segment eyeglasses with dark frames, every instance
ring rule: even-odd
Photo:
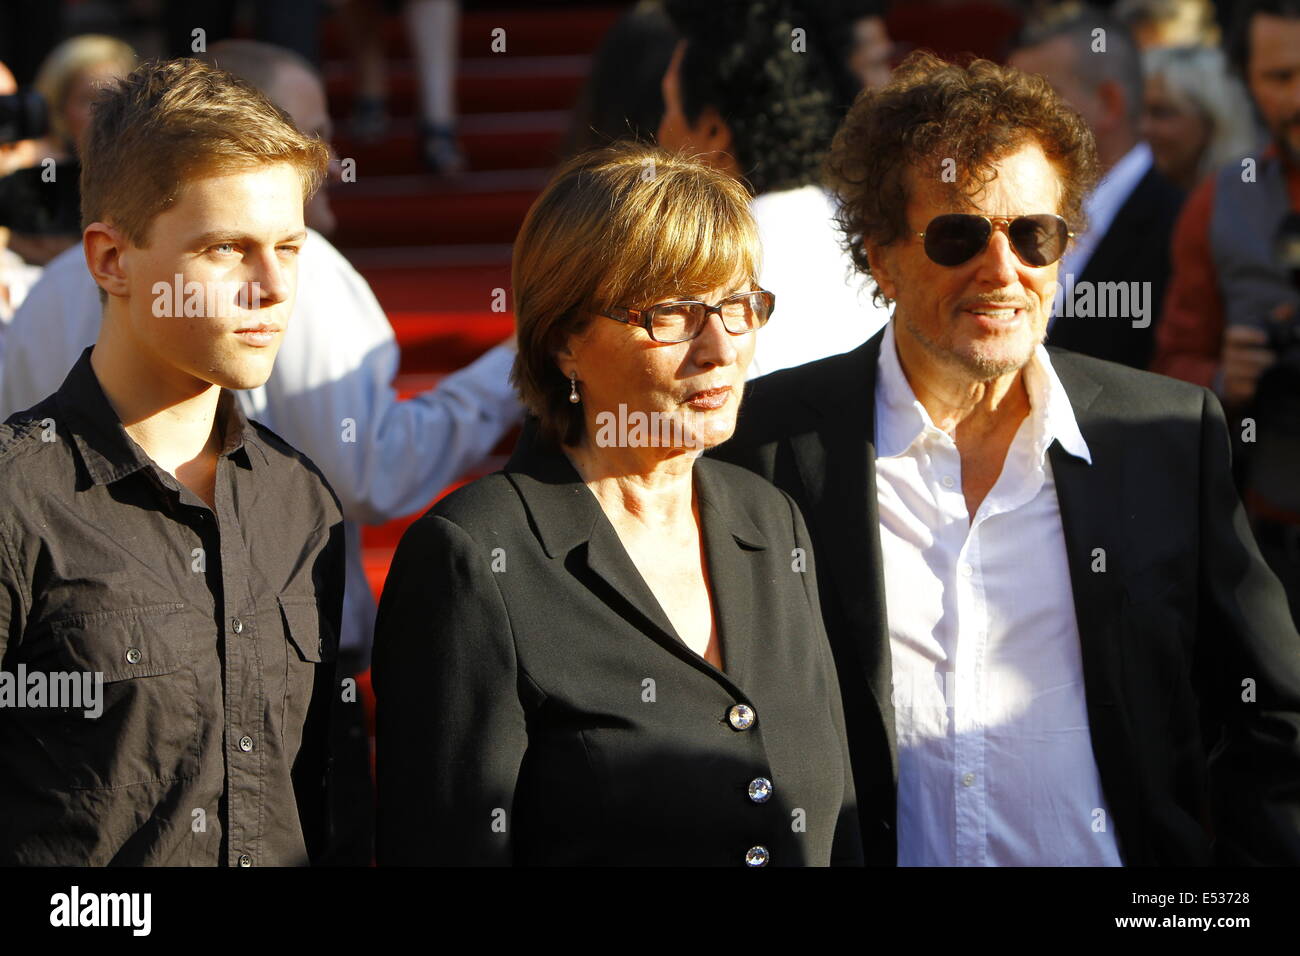
[[[1060,259],[1074,235],[1063,218],[1053,214],[1039,214],[1014,217],[990,217],[972,214],[945,214],[933,218],[924,232],[914,234],[924,241],[925,252],[930,259],[938,264],[951,267],[963,264],[983,252],[997,227],[1005,228],[1011,247],[1023,263],[1035,267],[1043,267]]]
[[[774,310],[775,294],[765,290],[753,290],[730,295],[714,306],[697,300],[680,300],[658,304],[645,309],[616,307],[601,315],[610,319],[643,328],[653,340],[662,344],[674,344],[692,340],[701,333],[709,316],[715,313],[719,315],[726,330],[734,335],[752,332],[766,324]]]

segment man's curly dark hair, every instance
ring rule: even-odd
[[[821,182],[821,166],[836,128],[855,92],[843,60],[844,42],[838,18],[811,2],[786,0],[667,0],[666,11],[687,44],[679,72],[682,110],[692,124],[706,107],[713,106],[726,121],[732,134],[734,158],[754,195]],[[795,50],[795,29],[802,30],[803,53]]]
[[[1087,227],[1082,204],[1100,176],[1093,133],[1081,116],[1059,98],[1044,78],[978,58],[963,66],[952,64],[921,50],[908,55],[885,87],[865,92],[854,104],[836,136],[826,163],[828,184],[840,202],[839,222],[846,250],[862,274],[871,275],[865,244],[887,245],[911,233],[906,216],[912,175],[946,183],[945,170],[953,171],[953,198],[973,196],[997,175],[992,165],[1029,142],[1037,142],[1057,171],[1063,184],[1060,214],[1077,234]]]

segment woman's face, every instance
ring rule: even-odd
[[[1150,144],[1156,169],[1175,183],[1189,185],[1195,182],[1200,161],[1211,135],[1210,124],[1193,104],[1169,90],[1162,77],[1154,75],[1147,80],[1141,134]]]
[[[654,341],[643,328],[596,316],[558,357],[563,374],[576,373],[586,421],[586,447],[593,450],[635,449],[637,457],[663,458],[679,453],[682,448],[699,452],[725,441],[733,433],[747,371],[760,330],[734,335],[726,331],[718,314],[712,314],[695,340],[668,345]],[[652,304],[695,298],[714,305],[730,294],[757,288],[746,279],[698,297],[667,293]]]

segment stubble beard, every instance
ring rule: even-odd
[[[975,382],[990,382],[1022,369],[1030,362],[1037,347],[1045,338],[1045,333],[1029,346],[1021,358],[995,358],[978,352],[970,353],[959,353],[933,339],[910,316],[904,315],[902,319],[907,330],[938,363],[959,372],[963,376]]]

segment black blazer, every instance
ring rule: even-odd
[[[804,521],[790,498],[742,468],[705,458],[696,461],[694,476],[725,674],[683,644],[595,499],[562,452],[522,442],[505,468],[452,493],[409,528],[396,551],[379,608],[373,664],[377,708],[378,860],[380,864],[537,864],[744,865],[750,848],[766,847],[771,865],[861,864],[861,844],[835,669],[820,618],[815,569]],[[751,782],[769,779],[772,795],[751,799]],[[806,570],[799,571],[797,548],[806,555]],[[752,724],[735,707],[753,708]]]
[[[1110,227],[1102,237],[1077,281],[1095,284],[1105,282],[1151,282],[1149,326],[1135,329],[1130,318],[1059,315],[1053,323],[1047,340],[1050,345],[1145,370],[1154,356],[1156,326],[1163,313],[1163,302],[1170,275],[1172,233],[1184,199],[1184,192],[1151,167],[1118,211]]]
[[[1060,505],[1080,640],[1092,744],[1126,864],[1300,863],[1300,644],[1280,584],[1263,562],[1245,520],[1229,471],[1229,439],[1222,409],[1211,393],[1196,386],[1053,349],[1052,362],[1070,400],[1094,464],[1075,459],[1054,442],[1049,451]],[[895,808],[898,767],[875,477],[874,396],[882,332],[852,352],[774,373],[748,383],[735,438],[710,452],[747,466],[792,494],[805,516],[817,550],[824,619],[838,665],[868,863],[895,862]],[[1105,549],[1105,573],[1092,572],[1097,548]],[[1247,680],[1253,681],[1255,701],[1245,701]]]

